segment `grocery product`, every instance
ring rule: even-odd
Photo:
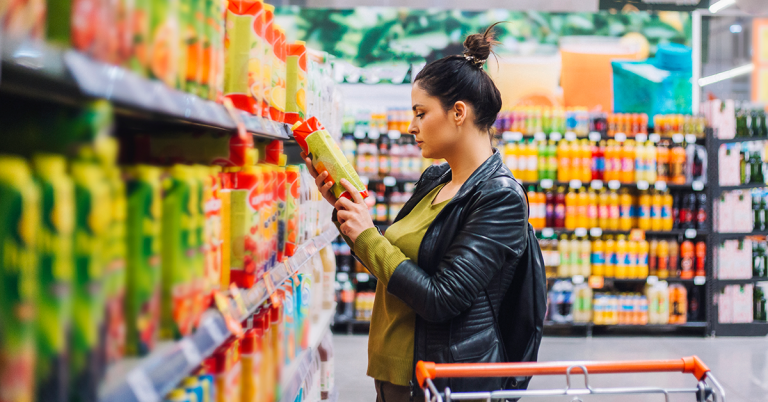
[[[286,64],[286,88],[285,123],[292,125],[307,118],[306,111],[307,107],[306,102],[307,70],[307,50],[305,42],[301,41],[297,41],[288,45]]]
[[[249,91],[255,102],[253,113],[258,116],[266,117],[263,113],[263,97],[264,95],[263,70],[265,63],[264,56],[266,43],[265,34],[265,4],[261,1],[257,1],[259,5],[253,17],[253,22],[251,26],[252,32],[251,37],[252,41],[250,45],[248,68],[248,85]]]
[[[298,244],[300,216],[298,209],[298,205],[299,201],[301,184],[300,167],[293,165],[286,168],[286,221],[286,229],[285,233],[286,237],[285,255],[289,257],[294,256]]]
[[[179,12],[179,4],[181,0],[169,0],[167,1],[151,1],[148,17],[150,21],[149,25],[150,33],[147,51],[149,76],[164,82],[169,86],[176,87],[179,80],[179,37],[180,33]]]
[[[226,14],[224,83],[224,96],[232,100],[234,106],[240,109],[253,114],[259,114],[256,109],[257,101],[250,89],[249,80],[252,47],[257,44],[258,36],[253,28],[255,23],[256,16],[261,14],[263,3],[258,1],[237,0],[228,2]]]
[[[236,340],[232,340],[221,346],[210,358],[206,359],[204,363],[207,372],[213,376],[216,390],[216,402],[241,401],[241,380],[242,366],[239,347],[240,341]]]
[[[241,399],[244,402],[259,401],[264,401],[263,389],[265,385],[261,383],[263,366],[264,362],[263,358],[264,338],[264,316],[261,314],[250,317],[247,322],[248,329],[240,343],[240,354],[242,374],[241,385]]]

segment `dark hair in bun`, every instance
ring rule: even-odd
[[[497,22],[489,27],[483,34],[474,34],[467,36],[464,42],[465,51],[463,55],[448,56],[427,64],[417,75],[414,81],[431,96],[437,97],[446,111],[452,108],[456,102],[463,101],[471,105],[475,113],[475,126],[484,131],[490,131],[502,106],[500,92],[491,78],[483,69],[484,64],[493,52],[493,46],[498,43],[493,37],[493,28],[501,22]]]

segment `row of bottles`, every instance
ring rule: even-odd
[[[413,136],[403,136],[393,140],[387,135],[374,138],[367,137],[358,142],[351,135],[345,134],[342,139],[341,148],[346,157],[360,175],[368,177],[380,177],[391,176],[413,180],[417,179],[424,170],[435,162],[431,160],[423,158]]]
[[[739,138],[750,137],[768,137],[768,120],[765,109],[761,108],[751,108],[747,105],[743,105],[737,109],[735,113],[736,127],[735,137]]]
[[[375,203],[369,205],[369,211],[373,220],[378,223],[389,224],[393,222],[406,202],[411,198],[414,188],[414,183],[406,183],[398,184],[393,187],[386,187],[383,183],[379,182],[372,188],[375,190],[370,192],[371,196],[375,199]]]
[[[669,285],[665,280],[646,286],[643,293],[635,292],[603,292],[593,293],[592,289],[585,283],[575,285],[569,280],[557,280],[553,285],[549,293],[549,308],[546,320],[558,323],[583,323],[592,322],[597,325],[614,325],[685,324],[688,320],[695,321],[701,320],[700,314],[698,292],[689,299],[686,287],[680,284]]]
[[[570,230],[578,228],[600,228],[604,230],[621,230],[626,231],[636,228],[648,231],[663,231],[694,228],[701,230],[706,229],[707,207],[706,193],[678,193],[673,196],[669,191],[644,190],[635,195],[630,193],[628,189],[614,190],[604,190],[584,189],[566,191],[566,187],[559,187],[555,190],[549,189],[545,192],[530,185],[528,191],[529,211],[529,221],[535,229],[552,228],[564,228]]]
[[[545,141],[532,140],[519,142],[509,141],[504,145],[504,161],[515,177],[523,181],[535,181],[546,179],[567,182],[573,180],[588,182],[592,180],[617,181],[628,184],[643,181],[651,183],[660,181],[683,184],[697,180],[705,181],[706,157],[706,148],[692,143],[672,142],[665,140],[655,143],[650,141],[640,142],[629,140],[622,142],[611,140],[596,142],[585,139],[567,140],[557,142],[553,140]]]
[[[706,276],[706,243],[702,241],[694,242],[688,239],[680,243],[674,239],[629,240],[623,235],[614,236],[607,235],[591,240],[586,237],[561,235],[559,239],[539,239],[540,244],[548,277],[565,278],[576,276],[588,277],[597,276],[620,279],[640,279],[655,276],[659,278],[672,278],[691,279],[695,276]]]
[[[740,184],[765,183],[765,168],[764,157],[768,152],[764,147],[768,147],[768,143],[764,146],[759,143],[741,143],[739,157],[739,162]]]

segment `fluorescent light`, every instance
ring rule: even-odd
[[[730,26],[730,32],[735,34],[740,33],[741,33],[743,28],[742,27],[740,24],[734,24]]]
[[[698,79],[698,85],[702,87],[742,75],[748,74],[754,70],[755,65],[751,63],[740,67],[706,77]]]
[[[722,10],[735,4],[736,4],[736,0],[721,0],[709,6],[709,11],[714,14]]]

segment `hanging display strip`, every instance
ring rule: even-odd
[[[110,369],[100,391],[99,401],[141,402],[157,402],[202,363],[204,359],[213,354],[231,335],[224,318],[217,310],[209,309],[202,318],[200,328],[193,334],[175,342],[171,341],[162,343],[152,354],[143,358],[126,359]],[[300,246],[294,256],[272,269],[268,274],[274,286],[269,286],[273,290],[296,273],[316,253],[331,243],[338,235],[338,230],[334,227],[330,227],[321,234]],[[241,322],[255,312],[270,296],[266,281],[260,281],[251,288],[242,292],[247,313],[240,317]],[[293,387],[294,382],[288,382],[289,387],[283,389],[293,389],[297,392],[308,372],[312,360],[310,352],[318,345],[312,344],[288,369],[287,374],[298,370],[298,374],[292,374],[286,378],[298,377],[297,386]],[[326,313],[319,324],[329,326],[332,316]],[[322,334],[311,338],[319,343]],[[234,300],[229,298],[230,305],[234,305]]]
[[[45,97],[51,99],[78,97],[70,91],[73,87],[78,89],[81,96],[106,99],[130,110],[151,113],[163,117],[193,124],[200,124],[226,130],[235,130],[236,124],[223,105],[197,96],[170,88],[160,81],[146,79],[124,68],[96,61],[74,50],[63,51],[40,43],[14,43],[9,41],[3,45],[3,64],[13,70],[29,76],[22,85],[35,85],[37,88],[16,88],[32,93],[47,92],[58,92]],[[286,140],[292,138],[289,125],[254,116],[244,112],[240,112],[247,131],[261,137]],[[52,81],[62,85],[49,85]]]

